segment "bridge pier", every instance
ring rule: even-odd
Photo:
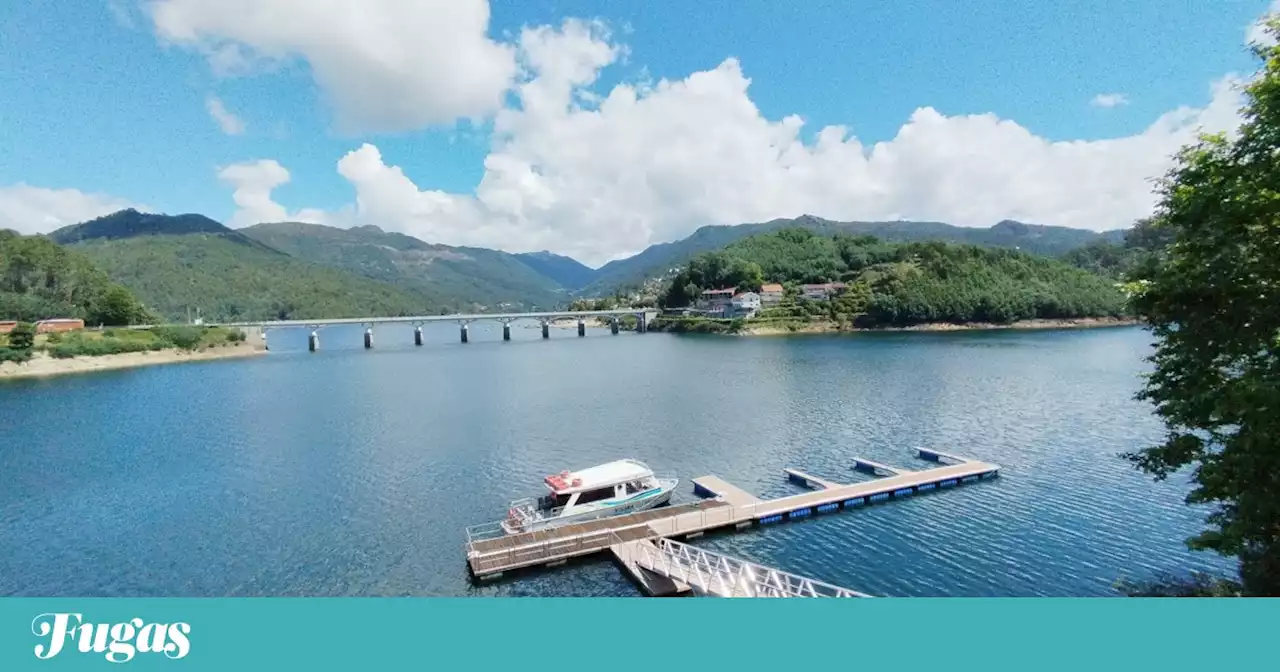
[[[638,321],[637,324],[637,333],[646,333],[647,329],[647,313],[639,313],[637,316]]]
[[[371,349],[373,346],[373,331],[371,327],[367,328],[364,334],[364,347],[367,349]]]
[[[545,321],[541,321],[541,335],[543,339],[549,339],[549,322]]]
[[[503,341],[511,341],[511,329],[510,322],[503,321]]]
[[[585,337],[585,323],[583,319],[579,318],[577,325],[578,337]]]
[[[615,318],[610,320],[610,327],[612,335],[618,335],[619,331],[619,322],[617,318]]]
[[[414,342],[415,346],[423,346],[423,331],[421,326],[416,326],[414,333]]]
[[[316,352],[319,348],[319,339],[317,331],[313,330],[310,334],[308,340],[308,347],[310,352]]]
[[[468,325],[465,323],[461,323],[460,328],[460,337],[461,343],[468,343]]]
[[[263,347],[264,351],[269,351],[269,347],[267,335],[268,333],[264,327],[261,331],[261,335]]]

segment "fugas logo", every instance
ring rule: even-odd
[[[140,618],[134,618],[124,623],[106,624],[85,623],[81,613],[43,613],[32,620],[31,632],[38,637],[48,639],[34,647],[35,657],[43,660],[52,659],[61,652],[69,639],[76,640],[79,652],[104,654],[107,660],[114,663],[123,663],[131,660],[139,653],[162,653],[170,659],[180,659],[186,656],[190,649],[189,635],[192,629],[188,623],[146,623]]]

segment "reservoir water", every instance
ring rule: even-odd
[[[872,594],[898,596],[1114,595],[1113,581],[1195,569],[1231,572],[1232,562],[1186,549],[1182,541],[1198,529],[1206,512],[1185,507],[1186,474],[1154,484],[1117,455],[1160,439],[1162,429],[1145,404],[1135,401],[1151,336],[1137,327],[1078,331],[882,334],[772,338],[689,337],[554,330],[549,342],[517,324],[511,343],[502,343],[496,324],[476,323],[465,347],[450,324],[428,327],[426,346],[414,348],[410,327],[379,327],[373,351],[362,349],[360,328],[324,329],[319,353],[306,352],[306,331],[273,331],[268,356],[0,384],[0,596],[271,596],[636,595],[636,591],[608,560],[583,562],[477,587],[467,579],[463,527],[500,518],[511,498],[542,492],[542,475],[625,457],[644,459],[660,475],[683,479],[673,502],[693,500],[691,478],[712,473],[764,498],[797,492],[780,471],[791,466],[834,481],[852,482],[854,455],[905,467],[922,466],[912,448],[924,446],[1000,464],[1001,478],[951,491],[734,534],[709,536],[694,543]]]

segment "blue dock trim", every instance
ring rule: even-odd
[[[789,512],[788,515],[791,518],[795,518],[808,516],[812,514],[812,508],[804,508]]]
[[[943,488],[953,487],[958,484],[956,479],[949,479],[941,482],[940,486]]]
[[[862,506],[865,502],[865,497],[858,497],[853,499],[845,500],[843,503],[845,507],[853,507]]]
[[[769,524],[779,522],[783,520],[783,516],[780,514],[776,514],[778,515],[773,515],[762,518],[757,521],[761,524]]]
[[[890,497],[889,493],[885,492],[886,493],[880,493],[874,494],[869,497],[869,501],[876,502],[886,500]]]
[[[915,491],[909,487],[896,490],[892,493],[894,497],[903,497],[912,495]]]
[[[973,482],[979,480],[979,476],[975,475],[969,475],[971,476],[966,476],[961,479],[961,482],[964,483]]]
[[[817,507],[817,512],[823,513],[833,511],[839,508],[839,502],[834,502],[832,503],[824,504]]]
[[[923,491],[932,490],[936,488],[936,484],[932,483],[925,483],[927,484],[922,484],[918,486],[917,491]]]

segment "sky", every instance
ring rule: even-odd
[[[1003,219],[1099,230],[1122,228],[1152,212],[1152,180],[1169,169],[1172,154],[1202,131],[1231,131],[1239,122],[1240,86],[1258,67],[1246,46],[1268,10],[1280,10],[1280,0],[1059,0],[843,0],[698,2],[595,0],[28,0],[0,3],[0,227],[37,234],[127,207],[172,214],[198,212],[236,227],[291,219],[344,227],[371,224],[436,243],[567,254],[593,266],[683,237],[702,225],[752,222],[810,214],[837,220],[928,220],[987,227]]]

